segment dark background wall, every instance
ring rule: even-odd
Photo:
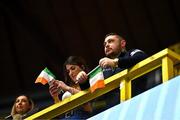
[[[180,15],[179,0],[12,0],[14,1],[6,0],[1,0],[0,5],[0,30],[1,70],[0,68],[1,76],[0,99],[0,116],[7,115],[10,111],[10,109],[16,96],[22,93],[30,94],[38,105],[44,106],[48,106],[53,103],[53,102],[48,92],[48,85],[43,86],[39,84],[33,84],[36,78],[44,67],[48,67],[57,77],[58,79],[63,80],[62,69],[62,65],[66,58],[71,55],[79,55],[85,58],[91,69],[98,65],[98,60],[104,56],[103,47],[104,36],[108,33],[113,32],[119,33],[121,35],[127,40],[128,44],[127,43],[128,48],[138,48],[144,50],[148,55],[152,55],[175,43],[179,42],[180,34]]]

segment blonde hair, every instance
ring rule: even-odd
[[[33,101],[29,96],[25,95],[18,95],[20,96],[16,97],[17,100],[17,98],[21,96],[25,96],[26,97],[28,101],[30,106],[31,106],[31,110],[30,108],[25,114],[30,111],[34,109],[34,102]],[[17,114],[18,114],[16,110],[16,105],[15,107],[16,103],[16,99],[15,101],[11,110],[11,115],[13,116]]]

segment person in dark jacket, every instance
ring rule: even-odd
[[[142,50],[136,49],[132,49],[128,51],[126,49],[126,40],[117,34],[115,33],[110,33],[105,36],[104,45],[104,50],[106,57],[100,59],[99,61],[99,65],[103,68],[103,72],[104,76],[105,79],[113,75],[133,66],[144,59],[148,57],[147,56]],[[97,103],[101,104],[101,108],[97,109],[94,114],[96,114],[103,111],[120,103],[120,93],[119,88],[117,88],[113,90],[96,99]],[[137,82],[133,83],[132,87],[132,92],[133,92],[132,96],[134,96],[144,91],[145,91],[145,80],[138,80]],[[83,73],[79,73],[77,78],[79,82],[84,82],[87,78],[88,77],[87,74]]]
[[[122,37],[115,33],[109,33],[111,34],[107,34],[104,41],[104,50],[106,57],[103,58],[99,60],[99,64],[104,70],[104,77],[107,78],[125,69],[129,68],[133,66],[144,59],[147,58],[147,54],[141,50],[137,49],[132,49],[128,51],[126,49],[126,40]],[[143,79],[146,79],[146,76],[145,76],[133,81],[132,82],[132,96],[135,96],[145,91],[146,89],[146,84],[147,81]]]
[[[99,64],[103,69],[104,67],[104,71],[108,73],[103,74],[105,75],[105,78],[107,78],[125,69],[129,68],[133,66],[137,63],[141,61],[147,57],[147,56],[142,50],[136,49],[132,49],[128,51],[126,49],[126,40],[117,34],[115,33],[109,33],[111,34],[107,34],[104,41],[104,50],[106,57],[103,58],[99,60]]]

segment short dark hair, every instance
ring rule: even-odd
[[[118,37],[120,41],[121,40],[125,39],[118,34],[116,33],[109,33],[105,35],[105,39],[106,38],[109,36],[114,35]]]
[[[63,66],[63,70],[65,79],[65,83],[69,85],[72,85],[73,84],[71,80],[70,79],[70,78],[66,69],[66,65],[69,65],[67,64],[72,65],[78,65],[83,71],[88,72],[89,72],[89,70],[87,66],[86,62],[82,57],[78,56],[69,56],[65,62]]]

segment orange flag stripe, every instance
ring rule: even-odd
[[[36,83],[42,83],[44,85],[49,82],[43,77],[38,77],[35,82]]]
[[[90,91],[93,92],[97,89],[100,88],[104,88],[105,87],[104,80],[98,80],[94,85],[90,87]]]

